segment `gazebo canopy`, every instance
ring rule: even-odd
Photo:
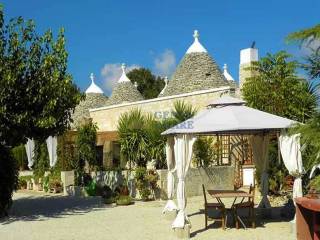
[[[245,101],[228,96],[226,96],[218,99],[209,104],[207,109],[201,112],[195,116],[169,129],[162,133],[163,135],[180,134],[205,134],[234,133],[238,134],[242,132],[246,133],[285,129],[296,123],[295,121],[251,108],[244,105]]]
[[[249,139],[252,149],[254,164],[261,174],[260,186],[262,195],[262,199],[259,206],[269,208],[270,204],[267,197],[268,191],[268,148],[270,133],[276,131],[289,128],[296,123],[295,121],[251,108],[244,105],[245,101],[227,96],[218,99],[209,104],[207,109],[193,117],[173,127],[162,133],[162,135],[169,135],[167,142],[166,150],[168,170],[168,197],[169,199],[163,211],[178,209],[178,214],[172,225],[173,228],[183,228],[189,221],[186,211],[185,180],[192,157],[193,145],[196,139],[196,135],[227,134],[246,134],[250,135]],[[284,163],[290,174],[297,175],[293,187],[293,197],[297,197],[302,196],[302,182],[301,177],[303,173],[303,169],[300,148],[300,138],[298,134],[290,136],[283,132],[279,138],[279,148],[281,152]],[[174,180],[173,171],[177,171],[178,182],[177,191],[177,198],[178,206],[175,206],[173,199]]]

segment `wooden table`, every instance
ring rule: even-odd
[[[221,198],[230,198],[247,197],[251,197],[254,195],[247,193],[249,192],[234,190],[208,190],[208,193],[214,198],[220,199]]]
[[[247,193],[249,192],[234,190],[208,190],[209,195],[214,198],[216,198],[219,203],[223,204],[221,198],[233,198],[234,200],[232,204],[230,210],[233,207],[238,197],[239,198],[246,198],[253,197],[253,194]],[[246,227],[244,223],[238,215],[235,217],[239,220],[245,229],[246,229]]]
[[[318,240],[320,239],[320,199],[310,199],[305,197],[295,198],[296,206],[296,217],[297,239],[300,240],[307,240],[311,239]]]

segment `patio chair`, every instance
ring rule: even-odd
[[[255,216],[254,201],[255,191],[255,187],[251,184],[249,188],[249,194],[252,194],[252,197],[248,197],[248,200],[244,202],[245,198],[242,199],[240,203],[233,204],[234,218],[235,218],[236,228],[239,229],[239,225],[238,212],[239,209],[248,209],[249,211],[249,218],[251,222],[252,228],[255,228]]]
[[[204,205],[205,223],[205,228],[209,227],[208,226],[208,218],[209,220],[208,213],[209,209],[212,209],[217,210],[220,212],[221,216],[220,218],[209,218],[216,221],[221,221],[222,223],[222,229],[225,229],[225,220],[226,212],[225,207],[223,203],[208,203],[207,200],[205,186],[202,184],[204,199]]]

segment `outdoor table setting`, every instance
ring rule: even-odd
[[[232,204],[231,204],[230,208],[226,208],[227,210],[232,211],[235,216],[235,218],[239,220],[245,229],[246,229],[246,226],[240,217],[237,213],[237,211],[233,211],[237,203],[236,202],[238,198],[242,198],[241,203],[240,201],[240,205],[244,199],[247,198],[253,198],[254,196],[254,194],[253,193],[249,193],[241,190],[208,190],[209,195],[217,200],[220,204],[224,204],[222,200],[224,198],[232,198],[234,199]],[[236,228],[238,229],[239,227],[236,221]],[[227,216],[226,218],[226,224],[227,222]]]

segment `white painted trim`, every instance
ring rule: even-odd
[[[166,100],[195,95],[198,95],[207,93],[223,91],[229,90],[233,89],[229,86],[226,87],[214,88],[213,89],[203,90],[187,93],[180,94],[176,95],[161,97],[145,100],[138,101],[134,102],[118,104],[114,105],[97,108],[89,109],[89,112],[94,112],[99,111],[116,108],[125,106],[136,105],[143,103],[148,103]]]

